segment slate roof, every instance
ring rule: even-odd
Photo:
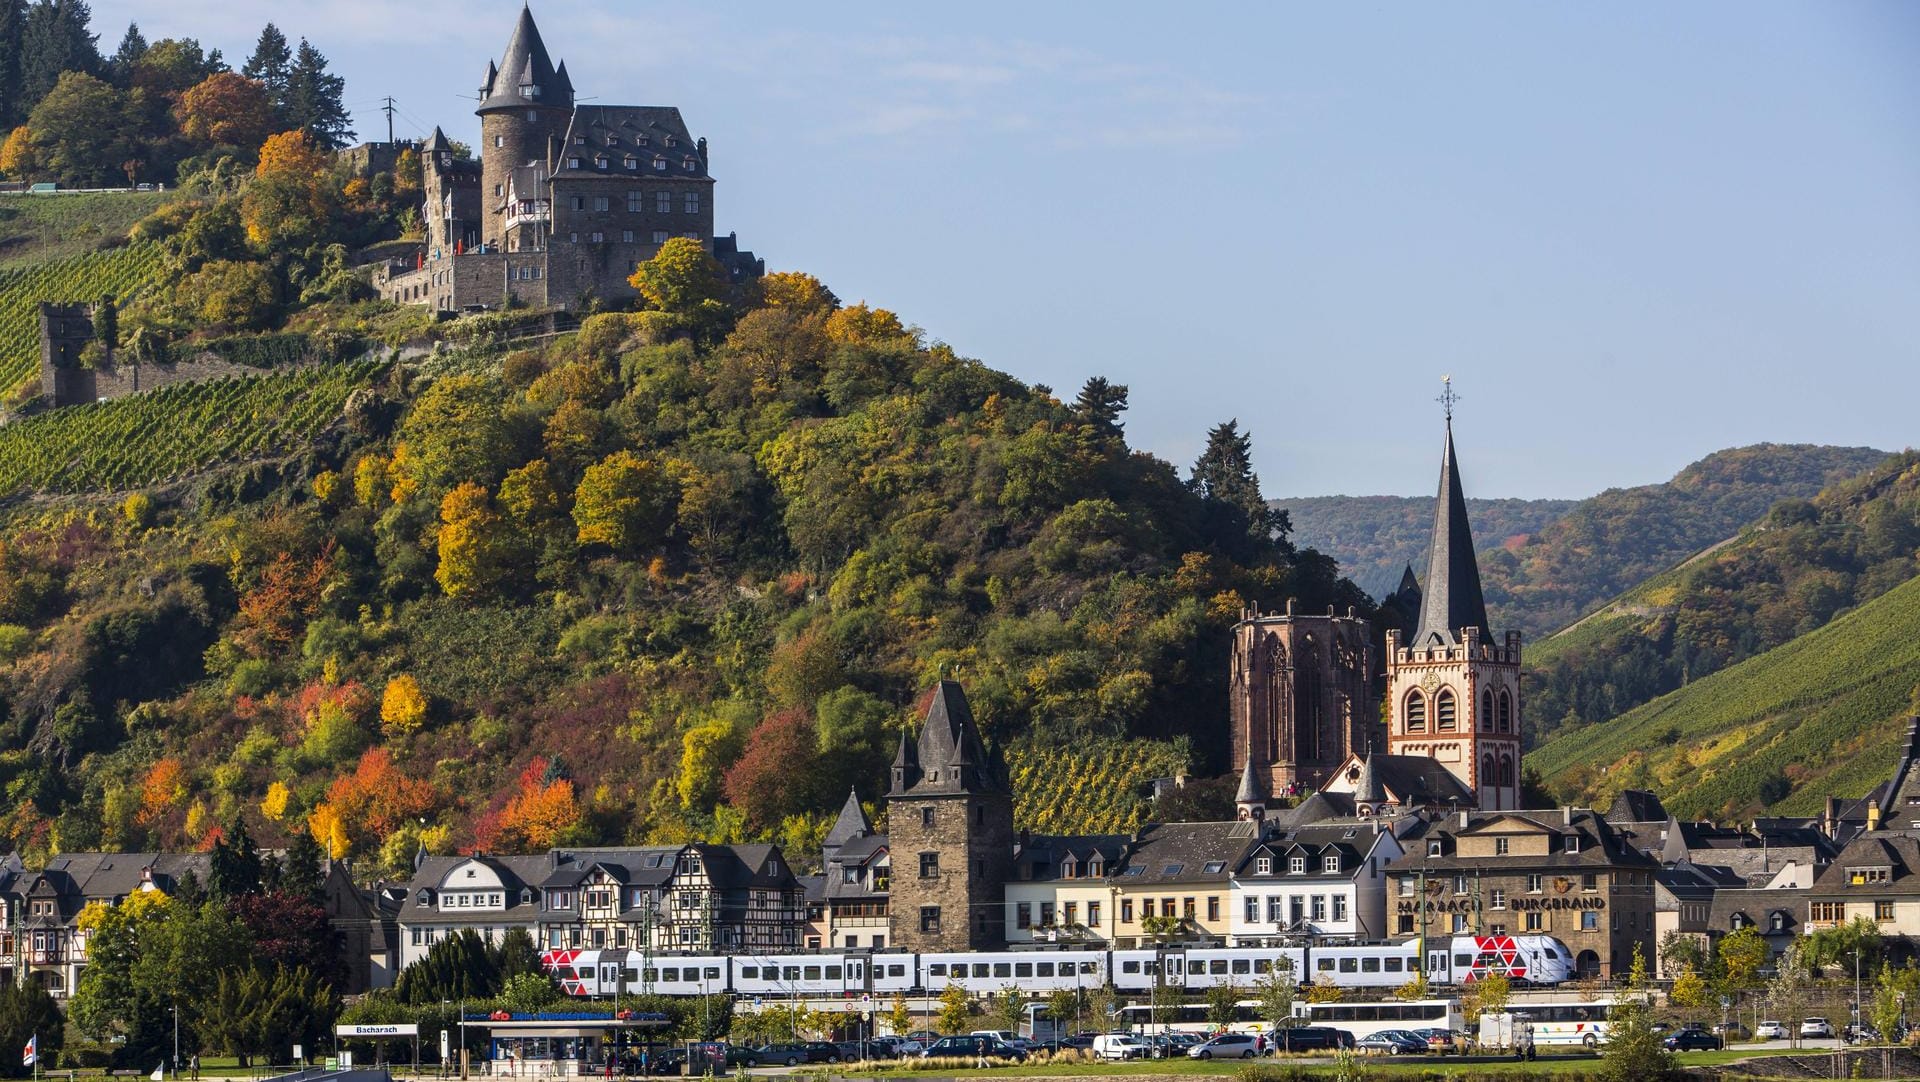
[[[1235,800],[1237,804],[1264,804],[1270,797],[1261,771],[1257,770],[1252,758],[1249,756],[1245,764],[1236,794]]]
[[[1458,642],[1461,629],[1478,628],[1484,641],[1491,636],[1449,419],[1447,429],[1426,575],[1422,584],[1421,605],[1414,635],[1407,645],[1418,650]]]
[[[894,762],[892,795],[933,793],[1004,792],[1009,788],[1005,777],[1004,760],[984,743],[960,683],[944,679],[935,686],[917,741],[910,742],[904,734]]]
[[[1226,882],[1232,869],[1261,837],[1260,825],[1250,821],[1152,824],[1139,831],[1121,867],[1110,870],[1109,877],[1117,886],[1130,887],[1164,884]]]
[[[1723,889],[1714,893],[1709,912],[1708,927],[1717,931],[1733,931],[1733,918],[1738,914],[1758,931],[1768,935],[1790,935],[1799,933],[1805,920],[1807,908],[1805,889]],[[1776,929],[1774,922],[1776,914],[1780,919],[1780,926]]]
[[[678,180],[707,178],[704,150],[692,136],[677,107],[664,106],[581,105],[574,110],[563,146],[563,160],[556,164],[556,175],[587,173],[631,178],[635,176],[663,176]],[[629,154],[641,160],[637,174],[624,168],[623,160]],[[608,170],[595,168],[594,155],[605,155],[611,160]],[[652,164],[656,157],[665,159],[668,169],[657,172]],[[578,167],[567,166],[566,159],[574,156],[582,160]],[[684,168],[688,159],[695,163],[694,170]],[[576,145],[575,136],[584,138],[586,143]]]
[[[176,893],[189,874],[204,884],[211,874],[211,853],[109,853],[72,853],[53,857],[40,871],[28,873],[15,855],[9,857],[4,868],[10,879],[6,891],[22,898],[55,899],[58,904],[54,918],[27,919],[25,927],[65,925],[90,901],[112,902],[141,890],[149,875],[154,886],[166,894]]]
[[[1256,877],[1260,880],[1293,881],[1315,878],[1350,879],[1359,870],[1365,858],[1379,842],[1384,830],[1369,822],[1356,821],[1345,824],[1319,824],[1271,833],[1247,850],[1230,869],[1237,878]],[[1288,872],[1288,859],[1296,854],[1306,858],[1306,871],[1300,875]],[[1257,859],[1264,854],[1273,858],[1272,871],[1263,875],[1255,871]],[[1324,872],[1324,859],[1329,853],[1340,857],[1340,872]]]
[[[1118,834],[1090,835],[1028,835],[1016,845],[1013,862],[1015,878],[1021,882],[1071,881],[1092,878],[1086,869],[1094,858],[1099,858],[1103,878],[1121,867],[1132,840],[1130,836]],[[1062,866],[1070,859],[1078,868],[1073,880],[1063,879]]]
[[[873,828],[862,807],[856,789],[850,788],[848,796],[835,822],[825,837],[823,847],[830,856],[848,842],[871,835]]]
[[[1817,897],[1863,897],[1920,894],[1920,837],[1905,831],[1880,831],[1860,835],[1846,847],[1818,877],[1808,894]],[[1889,881],[1851,885],[1854,870],[1890,868]]]
[[[1431,756],[1395,755],[1371,752],[1362,758],[1358,780],[1354,782],[1353,797],[1356,803],[1382,803],[1390,799],[1403,807],[1442,807],[1453,805],[1470,808],[1477,804],[1476,794]],[[1372,799],[1362,800],[1359,794],[1363,785],[1373,791]]]
[[[1623,791],[1617,796],[1606,814],[1608,822],[1618,825],[1630,823],[1664,823],[1671,818],[1657,795],[1649,791],[1628,789]]]
[[[532,923],[544,903],[538,885],[554,871],[555,863],[550,854],[501,856],[428,856],[421,861],[407,887],[398,918],[407,923],[489,926],[510,923]],[[452,870],[472,858],[493,870],[503,883],[503,910],[438,909],[434,893],[423,900],[422,892],[437,892]],[[533,891],[532,899],[522,902],[522,889]]]
[[[528,7],[524,5],[498,66],[490,63],[477,112],[506,108],[520,109],[532,104],[567,107],[573,102],[573,88],[562,63],[556,70]],[[519,88],[527,83],[540,87],[538,99],[522,98]]]
[[[1562,870],[1583,871],[1623,866],[1653,869],[1659,865],[1632,845],[1630,836],[1617,831],[1591,809],[1572,809],[1570,815],[1560,810],[1467,812],[1432,821],[1421,820],[1404,837],[1407,852],[1390,866],[1396,871],[1504,868],[1547,871]],[[1463,834],[1480,832],[1495,821],[1520,818],[1554,836],[1546,855],[1458,856],[1456,839]],[[1566,852],[1562,839],[1570,834],[1581,838],[1576,852]],[[1429,842],[1437,838],[1442,843],[1439,855],[1429,854]],[[1460,826],[1461,815],[1466,817],[1466,826]]]
[[[1920,816],[1920,716],[1910,717],[1906,746],[1888,785],[1877,794],[1882,823],[1889,826],[1902,826]]]

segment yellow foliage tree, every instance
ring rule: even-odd
[[[478,484],[466,481],[448,492],[442,501],[440,514],[442,523],[437,536],[439,562],[434,576],[448,596],[463,596],[487,590],[505,570],[506,547],[503,521],[492,505],[487,490]]]
[[[343,859],[349,852],[351,845],[342,815],[331,804],[323,802],[317,806],[309,816],[307,823],[309,832],[330,858]]]
[[[774,272],[763,277],[759,284],[762,301],[766,307],[828,312],[838,307],[838,298],[815,276],[799,272]]]
[[[428,706],[427,698],[416,679],[409,674],[401,674],[388,681],[382,698],[380,714],[383,728],[390,736],[404,735],[416,731],[424,722]]]
[[[284,782],[274,781],[269,786],[260,804],[261,813],[268,819],[275,822],[281,821],[287,813],[290,797],[290,789]]]
[[[668,312],[691,313],[706,301],[717,299],[725,287],[724,270],[700,240],[676,236],[665,242],[653,259],[641,263],[629,279],[629,284],[639,291],[651,307]]]
[[[656,547],[664,540],[679,500],[675,484],[657,463],[621,450],[585,470],[575,492],[573,516],[577,529],[577,541],[582,545],[603,545],[625,554]]]
[[[682,737],[682,753],[676,787],[681,804],[687,808],[708,807],[718,798],[722,775],[726,766],[737,755],[738,743],[730,726],[722,721],[690,728]]]
[[[835,311],[826,321],[825,332],[831,340],[842,343],[874,345],[910,341],[912,336],[903,325],[897,315],[886,309],[871,308],[863,302]]]
[[[0,172],[16,180],[26,180],[36,169],[35,148],[30,131],[24,124],[13,129],[0,146]]]
[[[382,507],[390,497],[392,480],[389,474],[387,459],[378,455],[368,455],[359,460],[354,469],[354,496],[362,505],[376,510]]]

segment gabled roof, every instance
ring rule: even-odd
[[[1192,822],[1148,825],[1139,832],[1119,869],[1110,869],[1109,878],[1119,887],[1192,882],[1226,882],[1233,869],[1261,838],[1259,825],[1251,822]],[[1217,870],[1208,871],[1209,866],[1219,864]]]
[[[1621,792],[1615,799],[1606,816],[1608,821],[1617,825],[1631,823],[1665,823],[1670,817],[1658,796],[1651,791],[1628,789]]]
[[[1420,648],[1457,643],[1462,629],[1477,628],[1484,640],[1492,639],[1455,452],[1450,419],[1447,428],[1426,574],[1422,587],[1420,614],[1409,647]]]
[[[1132,840],[1129,835],[1099,834],[1095,835],[1028,835],[1016,845],[1013,864],[1015,879],[1022,882],[1044,882],[1060,879],[1064,863],[1071,861],[1077,866],[1077,878],[1089,878],[1087,867],[1096,857],[1102,865],[1102,875],[1113,875],[1120,867]]]
[[[1406,835],[1406,854],[1392,863],[1393,870],[1424,869],[1430,870],[1504,868],[1516,870],[1583,870],[1610,867],[1656,868],[1658,864],[1631,844],[1629,836],[1613,829],[1599,814],[1589,809],[1562,809],[1551,811],[1510,812],[1466,812],[1416,824]],[[1475,834],[1501,821],[1522,823],[1555,836],[1545,855],[1460,856],[1456,842],[1460,836]],[[1566,852],[1563,838],[1574,835],[1579,839],[1575,852]],[[1430,842],[1439,841],[1439,854],[1429,852]]]
[[[1920,815],[1920,716],[1910,717],[1906,745],[1890,781],[1878,795],[1878,804],[1882,823],[1891,826],[1896,825],[1896,820],[1904,816],[1908,822]]]
[[[873,828],[862,807],[855,789],[850,788],[847,799],[836,821],[825,837],[823,846],[829,854],[836,852],[849,841],[873,834]]]
[[[960,683],[944,679],[935,685],[917,741],[910,749],[904,739],[894,762],[892,797],[911,792],[957,793],[1007,792],[1003,758],[986,748]]]
[[[1349,794],[1356,804],[1394,803],[1403,808],[1428,807],[1448,807],[1471,808],[1477,805],[1476,794],[1431,756],[1394,755],[1370,752],[1364,756],[1351,756],[1342,768],[1337,768],[1326,786],[1333,792]],[[1363,786],[1371,791],[1371,799],[1362,799],[1360,793]]]
[[[1920,893],[1920,837],[1909,831],[1880,831],[1860,835],[1850,842],[1817,878],[1809,893],[1815,896],[1841,896],[1861,898],[1896,895],[1909,896]],[[1856,872],[1864,872],[1870,869],[1888,869],[1888,880],[1883,882],[1870,878],[1857,886],[1853,882]]]

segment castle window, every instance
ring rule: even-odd
[[[537,122],[538,118],[538,113],[532,110],[528,110],[526,114],[526,120],[530,123]]]
[[[920,810],[921,824],[923,828],[933,828],[935,813],[933,806],[923,806]]]
[[[637,170],[638,166],[638,159],[632,155],[627,155],[624,159],[624,167],[630,171]]]
[[[700,194],[697,192],[689,192],[684,194],[684,205],[685,213],[692,214],[696,214],[700,212]]]
[[[622,242],[630,244],[634,242],[634,232],[631,230],[624,230],[622,233]]]
[[[940,910],[938,906],[922,906],[920,910],[920,932],[925,933],[936,934],[940,933]]]
[[[1508,690],[1502,689],[1499,694],[1497,711],[1498,721],[1498,731],[1502,733],[1512,732],[1512,698]]]
[[[1423,693],[1418,690],[1413,690],[1408,693],[1403,714],[1405,723],[1405,731],[1411,733],[1422,733],[1426,731],[1427,717],[1426,702]]]
[[[644,210],[644,200],[643,193],[636,191],[629,191],[627,195],[627,212],[632,213],[638,213]]]
[[[667,163],[665,158],[661,156],[656,156],[653,160],[653,167],[656,172],[665,172],[667,168]]]
[[[593,209],[597,212],[605,212],[609,210],[609,197],[603,196],[595,196],[593,202]]]
[[[504,148],[504,137],[500,135],[494,135],[493,145],[497,148]]]
[[[579,236],[578,232],[569,232],[569,243],[579,243]]]
[[[586,208],[586,197],[582,196],[572,196],[570,199],[570,209],[577,211],[584,211]]]
[[[672,193],[665,191],[656,192],[655,209],[657,213],[672,213]]]
[[[600,232],[594,232],[590,234],[590,239],[592,243],[604,243],[604,233]]]
[[[1479,730],[1483,732],[1491,731],[1493,724],[1493,698],[1490,690],[1483,690],[1481,695],[1478,725]]]
[[[1455,695],[1450,688],[1442,688],[1436,697],[1436,716],[1437,732],[1455,732],[1457,723]]]
[[[652,232],[652,243],[655,245],[663,245],[669,238],[669,234],[665,231],[657,230]]]

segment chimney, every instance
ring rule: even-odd
[[[1877,801],[1869,800],[1867,808],[1867,831],[1876,831],[1880,829],[1881,821],[1881,813]]]
[[[1572,805],[1563,805],[1561,809],[1563,816],[1563,824],[1566,826],[1572,826],[1574,817]]]
[[[1458,814],[1458,825],[1460,829],[1465,829],[1469,824],[1469,820],[1470,812],[1466,810],[1461,810]]]

